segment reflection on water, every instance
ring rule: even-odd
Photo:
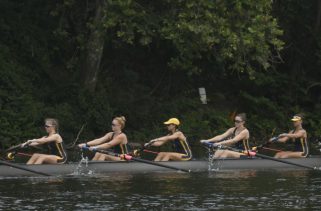
[[[159,210],[165,209],[184,210],[218,210],[223,208],[233,210],[237,209],[258,210],[267,210],[283,208],[294,209],[311,209],[320,210],[321,190],[321,172],[305,171],[225,171],[223,172],[183,173],[171,172],[140,174],[117,174],[99,175],[71,176],[60,178],[31,178],[9,179],[0,179],[0,210],[16,209],[21,210],[30,210],[34,209],[41,210],[85,210],[89,209],[98,210],[111,210],[115,209],[130,210],[154,209]]]

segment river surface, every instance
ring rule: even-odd
[[[321,210],[321,173],[316,171],[294,171],[235,171],[194,173],[166,172],[130,174],[88,175],[63,177],[59,178],[55,177],[47,178],[42,177],[26,178],[0,178],[0,210],[224,210]]]

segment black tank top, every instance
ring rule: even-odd
[[[119,154],[128,154],[127,144],[120,144],[116,145],[113,147],[112,148],[113,152]],[[111,140],[113,139],[115,134],[113,132],[111,139]]]
[[[184,154],[191,158],[192,156],[192,154],[189,144],[187,140],[183,140],[177,139],[173,141],[172,144],[173,151],[175,151],[175,152]]]
[[[245,139],[241,140],[234,144],[234,147],[241,150],[248,150],[246,151],[250,150],[249,142],[248,139]],[[236,132],[237,128],[235,128],[231,137],[229,138],[232,139],[236,136]]]
[[[304,137],[300,137],[302,138],[298,138],[292,139],[294,143],[294,151],[298,152],[302,152],[304,157],[309,155],[309,147],[307,141],[308,140]],[[293,134],[296,132],[294,131],[291,133]]]
[[[66,153],[63,141],[59,143],[58,143],[54,141],[52,142],[50,142],[46,145],[48,146],[49,154],[58,156],[64,159],[65,161],[67,158],[67,153]]]

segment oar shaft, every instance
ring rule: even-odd
[[[156,162],[142,159],[138,158],[137,158],[130,156],[131,157],[127,160],[133,160],[135,161],[144,163],[153,165],[162,167],[171,169],[176,170],[177,170],[189,173],[191,171],[189,170],[183,169],[172,166],[166,165]],[[126,154],[125,157],[126,161],[128,157],[126,159]]]
[[[245,154],[249,154],[250,156],[254,156],[259,157],[265,159],[273,160],[274,161],[283,163],[300,167],[309,169],[316,170],[316,167],[307,166],[305,165],[296,163],[281,159],[276,158],[261,154],[252,151],[244,152],[243,150],[237,149],[230,147],[226,146],[222,146],[222,148],[223,148],[233,151]]]
[[[150,150],[144,149],[141,151],[153,154],[159,154],[159,152],[152,151]]]
[[[123,154],[119,154],[104,150],[95,149],[94,151],[101,153],[110,155],[118,157],[122,157],[127,160],[131,160],[139,162],[156,166],[158,166],[170,169],[177,170],[185,172],[192,172],[189,170],[183,169],[172,166],[167,165],[156,162],[143,159],[133,157],[133,156],[127,154],[121,155]],[[84,147],[81,149],[89,149],[88,147]]]
[[[5,152],[9,152],[17,149],[20,149],[22,144],[18,144],[18,145],[13,146],[6,150]]]
[[[33,155],[34,154],[21,153],[16,153],[15,155],[21,156],[32,157]]]
[[[266,147],[261,147],[261,149],[263,149],[277,152],[282,152],[282,150],[275,149]]]
[[[51,175],[41,172],[33,170],[33,169],[28,168],[15,164],[3,161],[0,161],[0,164],[12,167],[18,169],[30,172],[41,175],[46,176],[51,176]]]
[[[138,158],[136,158],[127,154],[125,154],[124,157],[126,160],[131,160],[148,164],[158,166],[175,170],[183,171],[184,172],[188,172],[189,174],[190,170],[187,170],[171,166],[162,164],[157,162],[147,160]],[[97,152],[99,152],[116,156],[117,157],[121,157],[122,155],[115,153],[110,152],[103,150],[97,150]]]
[[[310,169],[314,170],[317,168],[309,166],[308,166],[301,164],[295,163],[285,160],[283,160],[272,157],[261,154],[256,153],[255,156],[258,157],[266,159],[268,159],[279,162],[287,164],[296,166]]]

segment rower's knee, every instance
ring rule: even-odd
[[[274,157],[275,158],[282,158],[283,157],[283,153],[281,152],[277,153],[276,153]]]
[[[161,151],[158,155],[158,156],[163,157],[164,157],[165,154],[166,156],[166,153],[162,152]]]
[[[35,159],[39,157],[41,155],[38,153],[34,153],[31,158],[34,158]]]
[[[95,161],[99,160],[99,158],[101,154],[97,152],[96,152],[92,160]]]
[[[168,161],[172,158],[171,157],[168,153],[167,155],[164,155],[161,160],[162,161]]]
[[[160,152],[157,157],[162,160],[165,156],[166,158],[166,153],[162,152]]]
[[[35,160],[34,164],[43,164],[44,160],[44,158],[39,157]]]
[[[162,152],[158,153],[158,154],[154,160],[155,161],[162,161],[163,157],[164,157],[165,153]]]

